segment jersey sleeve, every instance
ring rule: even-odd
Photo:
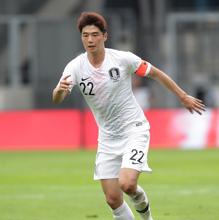
[[[129,60],[130,66],[130,72],[140,76],[143,77],[147,76],[150,72],[151,68],[151,64],[148,62],[141,59],[141,58],[134,54],[130,52],[128,52],[127,55],[127,59]]]

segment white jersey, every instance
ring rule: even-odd
[[[66,65],[63,73],[63,77],[67,75],[72,75],[68,78],[74,83],[72,84],[78,86],[86,101],[93,113],[99,129],[99,141],[101,138],[106,139],[119,138],[128,135],[132,128],[146,123],[149,130],[149,124],[142,110],[137,102],[132,92],[131,75],[138,69],[142,62],[142,59],[132,53],[105,48],[105,57],[102,65],[98,68],[93,67],[89,61],[86,52],[78,56]]]

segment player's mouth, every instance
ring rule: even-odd
[[[92,49],[96,47],[93,45],[88,45],[88,48]]]

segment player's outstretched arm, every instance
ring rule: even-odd
[[[68,75],[66,76],[61,80],[53,91],[52,98],[54,103],[61,103],[69,93],[70,87],[72,86],[72,82],[69,82],[68,79],[70,76],[71,75]]]
[[[179,87],[173,79],[172,79],[166,74],[164,72],[153,66],[152,65],[149,76],[154,79],[158,81],[171,91],[178,97],[181,102],[191,113],[196,112],[201,115],[204,110],[205,112],[205,106],[202,101],[203,100],[198,99],[187,94],[183,89]]]

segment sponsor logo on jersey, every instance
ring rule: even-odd
[[[88,78],[81,78],[82,81],[84,81],[90,78],[91,77],[86,77]]]
[[[113,67],[115,68],[111,68],[109,71],[110,78],[115,82],[119,81],[120,75],[120,73],[119,68]]]
[[[143,124],[143,122],[137,122],[136,125],[136,127],[144,125]]]

